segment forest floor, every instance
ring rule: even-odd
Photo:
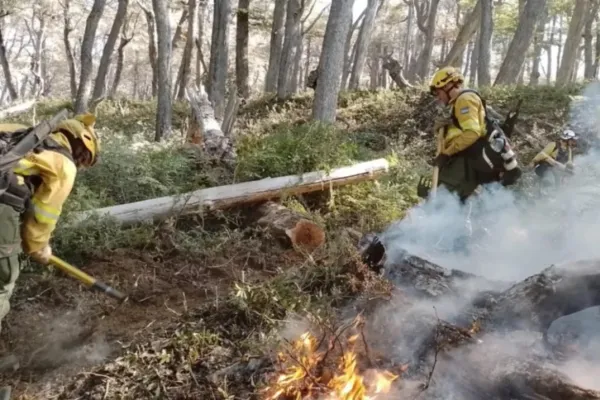
[[[13,399],[125,399],[158,398],[183,399],[260,399],[259,387],[269,381],[277,355],[274,349],[282,343],[282,336],[297,339],[302,330],[281,333],[285,320],[306,318],[328,321],[355,303],[358,298],[388,298],[392,290],[390,283],[367,270],[358,257],[356,238],[348,236],[347,227],[362,233],[380,230],[403,215],[417,200],[414,188],[418,172],[429,170],[422,157],[433,150],[427,134],[433,119],[421,111],[428,99],[412,94],[389,92],[347,94],[340,99],[339,131],[321,130],[305,124],[310,111],[310,97],[301,97],[283,105],[266,101],[251,103],[243,110],[236,129],[249,133],[240,147],[240,166],[234,176],[207,170],[204,161],[169,148],[153,148],[128,160],[127,147],[114,138],[101,170],[83,175],[68,211],[128,202],[195,188],[229,183],[234,179],[251,179],[305,172],[327,166],[345,165],[352,160],[394,155],[400,159],[387,177],[379,183],[367,183],[307,198],[286,200],[286,205],[305,208],[327,228],[327,246],[309,255],[280,247],[262,233],[227,214],[218,226],[205,227],[201,217],[167,223],[154,227],[120,231],[102,227],[94,232],[57,231],[57,253],[89,273],[130,295],[123,305],[101,294],[90,292],[74,280],[59,273],[46,273],[36,269],[23,271],[12,300],[12,309],[2,328],[2,351],[15,353],[22,363],[19,370],[1,377],[0,383],[13,385]],[[520,129],[529,135],[514,140],[528,158],[540,149],[565,119],[571,95],[581,89],[524,88],[488,93],[494,106],[504,113],[521,97],[528,99]],[[105,132],[122,132],[129,126],[152,126],[152,110],[127,103],[131,109],[126,119],[109,117],[115,109],[107,109]],[[122,180],[114,181],[114,164],[127,169]],[[177,127],[184,126],[185,112],[176,109]],[[58,106],[53,105],[39,114],[51,114]],[[548,103],[557,111],[548,115]],[[132,181],[140,187],[132,191]]]

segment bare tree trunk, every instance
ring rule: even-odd
[[[592,2],[591,11],[586,17],[586,22],[584,32],[584,39],[585,53],[584,51],[585,63],[584,76],[585,80],[594,78],[594,50],[593,41],[594,37],[593,32],[593,24],[595,19],[597,19],[600,4],[600,0],[589,0]]]
[[[188,9],[186,8],[184,9],[183,9],[177,24],[171,40],[171,46],[172,52],[179,47],[179,43],[182,39],[183,35],[182,36],[183,30],[183,26],[188,19]]]
[[[12,78],[10,67],[7,57],[3,34],[3,29],[4,28],[0,27],[0,62],[2,66],[4,76],[4,80],[7,86],[10,95],[11,101],[16,101],[19,97],[17,90],[14,85]]]
[[[378,5],[378,0],[368,0],[366,11],[357,39],[356,52],[352,67],[352,72],[350,76],[349,89],[359,89],[360,80],[364,66],[367,57],[367,53],[375,23]]]
[[[284,33],[285,35],[284,27],[286,15],[287,0],[275,0],[275,4],[271,34],[270,47],[269,62],[265,82],[266,82],[265,91],[268,92],[276,92],[277,90],[278,80],[283,47]]]
[[[199,0],[198,15],[198,34],[196,40],[196,85],[199,86],[202,82],[202,78],[203,72],[207,72],[208,70],[205,63],[204,58],[203,50],[202,49],[204,37],[204,24],[206,5],[206,0]]]
[[[223,120],[225,108],[226,87],[228,72],[228,36],[229,18],[231,11],[231,5],[230,0],[215,0],[210,60],[209,73],[210,78],[207,92],[211,101],[214,105],[215,116],[219,121]]]
[[[545,9],[542,17],[539,22],[535,32],[534,41],[534,48],[532,68],[530,79],[530,85],[538,85],[541,74],[540,70],[541,56],[541,52],[543,47],[545,28],[549,19],[549,15],[548,4]]]
[[[552,18],[552,22],[551,27],[549,38],[546,50],[547,52],[547,69],[546,78],[547,84],[550,84],[552,77],[553,63],[552,52],[552,48],[554,41],[555,30],[557,17],[555,14]]]
[[[595,79],[598,77],[598,73],[600,61],[600,22],[596,20],[596,31],[595,52],[595,56],[593,66],[593,74],[592,78]]]
[[[127,16],[122,28],[120,41],[117,52],[117,64],[112,86],[109,93],[109,97],[114,99],[116,95],[121,79],[123,69],[124,61],[124,50],[127,45],[131,42],[134,36],[136,29],[136,25],[135,21],[130,35],[127,34],[129,24],[130,20],[130,16]],[[134,77],[134,84],[137,84],[136,80],[139,79],[139,72],[137,72]],[[133,68],[138,68],[138,53],[136,50],[136,63]],[[136,20],[137,23],[137,17]]]
[[[300,0],[288,0],[287,7],[285,29],[285,33],[282,51],[280,67],[277,84],[277,99],[284,100],[289,98],[292,93],[290,89],[291,76],[294,58],[294,47],[296,43],[296,39],[300,32],[300,23],[302,11]]]
[[[49,53],[47,45],[48,39],[48,35],[44,35],[41,48],[41,62],[40,71],[42,78],[43,82],[43,88],[40,96],[46,97],[50,96],[52,91],[52,87],[54,75],[50,73],[49,62]]]
[[[424,45],[419,56],[417,63],[417,72],[422,79],[426,79],[429,73],[430,66],[434,43],[437,13],[440,0],[419,0],[419,5],[417,9],[417,25],[424,35]]]
[[[156,17],[156,28],[158,49],[157,60],[158,95],[157,104],[155,141],[159,141],[167,138],[171,135],[172,113],[171,82],[171,46],[170,15],[167,3],[168,0],[152,0],[154,14]]]
[[[116,15],[106,42],[104,48],[98,69],[91,101],[94,103],[101,98],[104,94],[108,69],[111,63],[115,45],[119,36],[126,18],[128,5],[129,0],[119,0]]]
[[[131,96],[133,99],[137,99],[139,95],[140,89],[139,89],[141,85],[140,84],[141,79],[139,67],[140,62],[139,59],[139,51],[135,49],[134,53],[133,74],[133,82],[132,87]]]
[[[196,0],[188,0],[188,25],[186,37],[186,41],[178,75],[179,75],[179,79],[177,81],[179,86],[177,96],[178,100],[183,100],[185,97],[185,89],[189,84],[191,77],[191,73],[194,44],[196,36],[195,35],[195,28],[197,17],[197,4]]]
[[[291,78],[290,83],[290,89],[291,93],[297,93],[298,87],[299,77],[301,69],[301,63],[303,52],[303,37],[300,33],[296,39],[295,49],[294,56]]]
[[[379,86],[385,89],[389,88],[388,87],[388,83],[386,70],[382,68],[383,60],[383,56],[387,54],[388,54],[388,46],[385,46],[382,51],[381,51],[379,59],[378,57],[379,82]],[[392,80],[392,87],[394,82]]]
[[[478,0],[475,6],[468,16],[463,20],[465,21],[460,30],[450,50],[442,62],[443,66],[457,64],[459,57],[464,53],[465,49],[477,31],[481,23],[481,0]]]
[[[81,47],[81,57],[80,76],[78,89],[75,104],[75,113],[82,113],[86,111],[87,107],[93,67],[93,50],[97,27],[102,16],[106,2],[106,0],[94,0],[92,9],[87,19],[83,40]]]
[[[246,98],[250,97],[249,79],[248,50],[249,30],[249,14],[250,0],[239,0],[237,15],[236,42],[236,84],[239,94],[242,98]]]
[[[77,71],[71,46],[69,36],[73,29],[71,25],[71,19],[69,15],[70,8],[70,4],[71,0],[65,0],[63,6],[63,19],[64,23],[63,34],[63,39],[69,72],[69,77],[71,96],[73,100],[76,98],[77,92]]]
[[[477,75],[479,52],[479,34],[478,34],[474,43],[473,49],[471,55],[471,63],[469,75],[470,76],[469,81],[470,83],[474,85],[476,81]]]
[[[311,66],[311,59],[312,55],[311,51],[312,39],[311,35],[308,35],[307,40],[306,51],[306,55],[304,69],[304,76],[303,80],[304,84],[299,87],[305,87],[305,85],[308,80],[308,76]]]
[[[315,92],[312,115],[314,120],[331,123],[335,121],[336,116],[337,102],[340,86],[341,76],[343,65],[343,52],[346,36],[352,22],[352,9],[354,0],[332,0],[330,12],[325,32],[318,70],[318,83]]]
[[[34,81],[31,87],[30,96],[35,97],[39,96],[45,89],[45,83],[43,71],[43,59],[42,61],[44,45],[46,38],[46,16],[43,11],[35,10],[30,24],[26,20],[25,23],[30,37],[33,43],[34,51],[32,55],[32,59],[30,68],[31,72],[34,77]],[[38,26],[36,29],[36,18],[38,22]]]
[[[467,77],[469,70],[470,72],[470,66],[471,58],[473,50],[473,41],[470,41],[466,49],[466,61],[464,65],[463,72],[463,76]]]
[[[478,72],[478,87],[490,86],[491,82],[490,70],[491,56],[491,48],[493,28],[493,0],[480,0],[481,5],[481,9],[479,45]]]
[[[558,74],[560,67],[563,48],[562,41],[563,43],[563,28],[562,30],[563,22],[563,18],[562,14],[560,15],[559,16],[559,20],[558,47],[556,57],[556,68],[555,81],[558,77]]]
[[[157,75],[157,57],[156,26],[154,14],[152,10],[142,7],[146,20],[148,39],[148,56],[150,64],[152,71],[152,97],[156,97],[157,93],[158,80]]]
[[[358,28],[358,24],[362,21],[366,13],[365,9],[359,16],[348,31],[345,43],[344,50],[344,65],[342,73],[342,90],[346,89],[348,85],[348,80],[350,75],[352,62],[355,56],[356,50],[356,42],[352,47],[352,39],[354,31]]]
[[[557,75],[557,85],[564,85],[570,82],[574,72],[576,58],[578,53],[579,45],[582,39],[582,35],[586,20],[586,13],[588,12],[589,0],[576,0],[570,23],[560,66]]]
[[[519,24],[511,42],[506,56],[504,59],[494,83],[496,85],[514,83],[523,65],[527,51],[532,41],[535,28],[546,5],[546,0],[528,0],[519,16]]]
[[[404,52],[402,60],[404,68],[409,66],[411,53],[410,48],[413,25],[414,15],[414,6],[409,2],[407,2],[408,8],[407,23],[406,30],[406,34],[404,40]]]

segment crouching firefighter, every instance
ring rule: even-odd
[[[83,114],[70,119],[56,118],[32,128],[17,124],[0,124],[0,329],[2,320],[10,311],[10,299],[20,272],[19,254],[24,250],[32,259],[43,265],[48,264],[52,251],[49,243],[65,202],[70,194],[76,177],[77,168],[93,166],[97,161],[100,148],[97,136],[94,129],[95,117],[91,114]],[[19,367],[15,356],[0,353],[0,373]],[[0,399],[8,398],[0,395]]]
[[[488,116],[485,102],[476,90],[463,88],[464,79],[461,73],[453,67],[444,67],[436,72],[431,79],[430,92],[441,103],[451,107],[451,118],[441,121],[436,121],[435,132],[442,130],[443,140],[440,154],[433,161],[439,168],[439,185],[444,185],[449,191],[457,193],[461,200],[465,201],[476,190],[478,186],[493,182],[501,182],[505,187],[514,184],[522,174],[508,140],[497,120]]]
[[[577,144],[578,136],[571,129],[565,129],[557,141],[553,141],[547,144],[545,148],[541,151],[533,158],[532,163],[536,174],[541,180],[542,186],[550,184],[553,178],[555,185],[559,185],[566,174],[572,174],[574,167],[572,159],[572,153]]]

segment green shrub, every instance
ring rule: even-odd
[[[155,228],[153,225],[145,224],[130,228],[123,229],[113,220],[106,218],[99,219],[74,227],[68,223],[68,217],[60,222],[53,236],[52,242],[53,252],[62,258],[74,263],[78,263],[85,260],[86,255],[95,254],[105,254],[113,250],[121,248],[141,248],[151,243],[154,236]]]
[[[404,217],[406,211],[420,200],[416,193],[417,175],[413,169],[412,165],[405,160],[401,160],[391,168],[389,173],[377,181],[344,187],[334,192],[333,199],[328,213],[325,218],[326,223],[329,229],[335,229],[341,226],[349,226],[364,232],[381,230],[392,222]]]
[[[268,136],[243,136],[238,143],[238,164],[236,174],[238,180],[252,180],[270,177],[275,177],[302,173],[322,169],[328,169],[351,164],[359,157],[359,149],[346,133],[332,126],[316,123],[310,123],[297,126],[284,125]]]
[[[145,142],[120,135],[103,135],[102,140],[103,145],[100,162],[92,168],[79,172],[74,194],[70,197],[68,206],[70,210],[81,210],[138,201],[190,191],[212,185],[210,178],[206,175],[202,164],[198,165],[198,160],[183,153],[175,142],[155,143]]]

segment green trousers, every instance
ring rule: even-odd
[[[1,330],[1,322],[10,310],[10,299],[14,290],[15,284],[20,272],[19,254],[21,253],[20,220],[20,216],[12,207],[0,204],[0,332]]]
[[[463,200],[470,196],[475,190],[479,184],[476,178],[476,174],[472,167],[471,162],[466,157],[456,156],[449,159],[440,169],[439,174],[438,185],[443,185],[451,192],[455,193]]]

